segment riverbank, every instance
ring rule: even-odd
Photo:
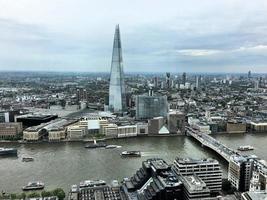
[[[66,139],[54,141],[44,140],[33,141],[17,140],[0,140],[0,143],[9,143],[26,144],[32,144],[49,143],[63,143],[80,142],[85,142],[83,143],[90,142],[95,142],[93,141],[99,142],[111,140],[117,140],[128,138],[134,138],[151,137],[157,137],[155,138],[162,137],[176,137],[183,136],[185,135],[175,134],[167,134],[165,135],[141,135],[133,137],[122,137],[118,138],[112,137],[94,138],[87,138],[71,140],[72,139]]]

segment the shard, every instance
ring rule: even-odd
[[[109,109],[110,111],[120,113],[125,111],[126,109],[126,100],[125,89],[124,74],[123,67],[122,52],[120,34],[119,25],[117,25],[115,31],[113,46],[112,60],[111,67],[110,79],[109,94]]]

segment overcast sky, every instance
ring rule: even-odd
[[[74,71],[94,71],[108,72],[110,68],[114,30],[116,24],[120,24],[125,72],[184,72],[246,72],[250,70],[254,72],[267,72],[267,0],[261,0],[119,0],[0,0],[0,70]]]

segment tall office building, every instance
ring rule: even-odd
[[[170,73],[168,71],[166,74],[166,86],[169,90],[170,86]]]
[[[186,176],[196,175],[197,176],[203,181],[204,181],[207,186],[211,192],[220,192],[222,187],[222,171],[220,167],[220,165],[218,161],[213,159],[206,159],[200,160],[188,159],[176,158],[174,162],[173,168],[175,172],[179,175]]]
[[[185,71],[182,75],[182,83],[185,87],[186,81],[186,75]]]
[[[122,112],[126,110],[126,103],[125,84],[124,80],[123,63],[122,54],[121,41],[120,34],[119,25],[117,25],[115,31],[113,47],[112,61],[111,66],[110,80],[109,93],[109,110],[113,112]]]
[[[165,117],[167,116],[168,108],[167,96],[155,96],[141,95],[137,95],[136,98],[136,119],[151,119],[154,117]]]
[[[252,175],[254,163],[254,160],[249,157],[241,156],[232,156],[230,159],[229,163],[228,172],[228,179],[231,183],[238,191],[243,191],[241,192],[248,191],[250,187],[250,182]]]

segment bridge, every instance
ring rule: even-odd
[[[214,151],[218,154],[220,155],[228,162],[230,161],[230,157],[234,155],[240,155],[238,152],[226,146],[215,139],[209,135],[201,132],[200,131],[188,126],[186,126],[186,133],[191,136],[199,142],[204,146],[209,148]]]

